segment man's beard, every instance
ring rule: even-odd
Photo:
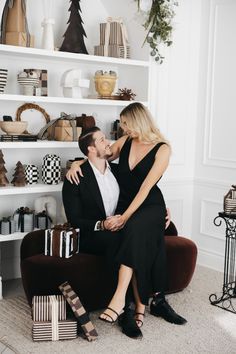
[[[102,159],[106,159],[107,160],[111,155],[112,157],[112,152],[106,153],[105,153],[102,155],[98,150],[97,152],[97,157]]]

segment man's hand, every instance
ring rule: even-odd
[[[66,174],[66,177],[72,185],[74,183],[78,185],[80,182],[80,178],[79,180],[78,174],[78,172],[80,176],[83,177],[83,175],[82,171],[80,167],[84,160],[80,160],[82,161],[75,161],[72,163],[70,168]]]
[[[125,218],[121,215],[116,215],[107,218],[104,223],[106,229],[112,231],[117,231],[123,228],[126,222]]]
[[[170,224],[171,218],[171,216],[169,208],[166,208],[166,217],[165,221],[166,219],[165,229],[167,229]]]

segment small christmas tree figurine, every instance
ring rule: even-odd
[[[7,171],[5,167],[5,162],[3,156],[2,150],[0,150],[0,187],[8,185],[9,183],[8,178],[7,180],[6,173]]]
[[[16,165],[15,171],[13,175],[13,180],[11,182],[14,186],[18,187],[22,187],[26,185],[26,182],[24,168],[21,162],[19,160]]]
[[[80,5],[80,0],[70,0],[71,4],[69,9],[70,13],[70,16],[68,21],[67,24],[69,23],[68,27],[64,35],[64,40],[60,49],[60,51],[79,53],[88,54],[84,41],[84,36],[87,37],[83,27],[83,23],[82,19],[80,15],[81,10]]]

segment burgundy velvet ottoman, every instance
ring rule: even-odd
[[[114,274],[107,266],[103,257],[99,256],[81,253],[77,254],[70,258],[61,258],[44,256],[44,230],[29,232],[22,241],[21,248],[21,271],[23,286],[30,306],[34,295],[43,295],[60,294],[58,287],[61,283],[68,281],[81,300],[85,308],[89,311],[105,308],[109,302],[114,292],[116,285],[116,280]],[[197,248],[194,242],[186,238],[177,235],[177,230],[172,222],[166,231],[165,241],[166,243],[168,274],[168,284],[167,293],[180,291],[187,287],[191,280],[195,268],[197,255]]]

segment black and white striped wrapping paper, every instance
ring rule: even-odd
[[[48,256],[52,256],[64,258],[68,258],[72,256],[74,254],[79,252],[79,229],[67,230],[47,229],[49,230],[45,230],[45,250],[44,254]]]
[[[44,341],[48,340],[51,341],[53,340],[52,329],[52,323],[50,322],[34,322],[33,325],[32,332],[32,336],[34,341]],[[62,321],[58,322],[58,340],[64,340],[75,339],[77,336],[77,321],[69,320],[65,320],[67,321]]]
[[[52,313],[50,300],[50,296],[34,296],[32,302],[32,317],[34,322],[42,321],[51,321],[52,317]],[[63,295],[53,295],[57,302],[58,314],[58,320],[63,321],[61,320],[66,320],[66,301]]]
[[[41,341],[48,340],[55,341],[63,339],[73,339],[77,337],[77,321],[73,320],[66,320],[66,308],[65,299],[61,296],[54,296],[35,296],[33,299],[33,321],[32,336],[34,341]],[[50,321],[46,320],[49,319]]]

